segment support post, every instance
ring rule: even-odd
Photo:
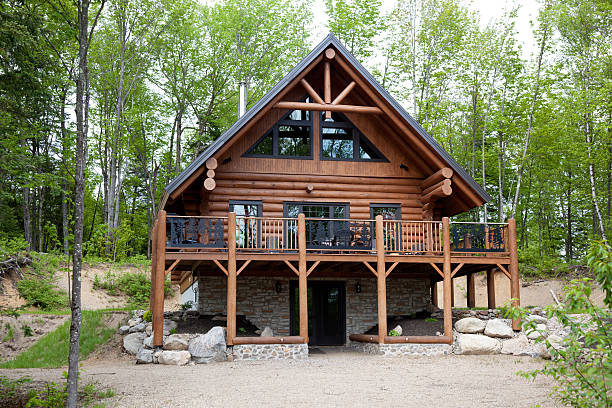
[[[228,273],[227,288],[227,340],[226,338],[227,345],[233,345],[233,340],[236,336],[236,279],[237,275],[236,266],[236,216],[235,212],[228,212],[228,260],[227,269]]]
[[[300,335],[306,344],[309,342],[308,335],[308,317],[307,294],[307,278],[306,245],[305,216],[302,212],[298,216],[298,242],[299,262],[298,266],[299,276],[299,307]]]
[[[433,305],[437,307],[438,307],[438,299],[437,282],[432,280],[430,285],[431,295],[431,300]]]
[[[376,231],[376,242],[377,264],[377,277],[378,299],[378,343],[383,345],[385,336],[387,336],[387,321],[386,298],[386,272],[384,248],[384,241],[383,220],[382,215],[377,215],[375,219]]]
[[[443,217],[442,222],[443,246],[443,272],[444,276],[443,283],[443,297],[444,335],[452,339],[452,310],[451,293],[452,289],[451,280],[451,259],[450,236],[450,225],[448,217]]]
[[[149,311],[153,312],[155,294],[154,290],[155,286],[154,284],[155,280],[157,258],[156,241],[157,243],[156,236],[157,221],[156,219],[152,227],[151,236],[151,270],[150,283],[151,281],[150,290],[150,296]]]
[[[487,307],[490,309],[495,309],[496,305],[495,292],[495,269],[489,269],[486,271],[487,283]]]
[[[510,294],[513,306],[520,306],[520,289],[519,280],[518,259],[516,233],[516,222],[514,218],[508,219],[508,227],[509,241],[508,239],[510,262],[509,267],[510,271],[511,281],[510,289],[511,293]],[[514,330],[520,330],[520,319],[513,319],[512,325]]]
[[[152,283],[154,297],[152,315],[154,336],[153,337],[153,346],[158,347],[163,345],[164,294],[165,266],[166,227],[166,211],[160,210],[158,214],[156,233],[156,248],[155,275]]]
[[[469,273],[468,273],[466,277],[467,281],[467,307],[470,308],[474,308],[475,306],[475,274],[471,272]]]
[[[450,293],[451,303],[451,307],[455,307],[455,298],[454,281],[454,277],[453,279],[452,274],[451,272],[450,287]]]

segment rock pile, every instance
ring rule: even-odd
[[[177,326],[176,321],[164,318],[164,325],[163,346],[158,350],[154,350],[153,341],[152,324],[143,321],[143,311],[134,311],[130,320],[123,326],[119,327],[119,333],[123,335],[123,347],[126,352],[135,356],[137,364],[143,364],[154,363],[172,365],[185,365],[191,363],[199,364],[213,362],[227,361],[225,331],[225,327],[215,326],[205,334],[170,334]]]

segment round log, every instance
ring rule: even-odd
[[[216,158],[212,157],[208,159],[207,159],[205,164],[207,169],[211,170],[215,170],[217,168],[218,164]]]
[[[435,201],[440,198],[450,196],[452,193],[452,189],[450,186],[442,184],[428,194],[421,197],[421,202],[424,203]]]
[[[446,167],[439,170],[424,180],[421,184],[421,189],[426,189],[431,186],[445,179],[451,178],[453,174],[453,170]]]
[[[307,184],[306,189],[307,192],[310,193],[314,190],[314,185],[312,184]]]
[[[215,170],[211,169],[209,169],[206,173],[207,177],[210,178],[214,178],[215,176]]]
[[[333,59],[335,56],[335,50],[331,48],[328,48],[325,52],[325,57],[329,60]]]
[[[442,186],[446,186],[451,187],[451,180],[449,179],[444,179],[438,183],[433,185],[422,191],[422,195],[424,196],[428,194],[432,191]]]
[[[214,179],[212,178],[207,178],[204,182],[204,186],[206,190],[211,191],[215,189],[216,185],[216,183]]]

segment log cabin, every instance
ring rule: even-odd
[[[151,304],[155,346],[162,346],[164,281],[168,276],[184,290],[197,281],[199,313],[227,316],[226,345],[269,344],[345,345],[350,342],[452,344],[452,279],[466,275],[468,306],[474,307],[474,273],[487,271],[488,307],[495,307],[493,271],[501,271],[511,280],[511,299],[518,305],[519,291],[515,220],[503,224],[454,222],[449,218],[485,204],[491,197],[383,88],[331,33],[273,88],[234,123],[164,189],[153,233],[153,246]],[[435,336],[389,336],[387,325],[389,317],[420,312],[438,303],[436,283],[443,282],[443,334]],[[271,326],[274,336],[246,337],[236,328],[236,315],[243,316],[259,327]],[[377,334],[364,334],[370,328],[377,327]],[[240,92],[241,105],[246,97]]]

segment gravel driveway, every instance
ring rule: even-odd
[[[80,380],[115,389],[117,396],[103,402],[109,406],[128,407],[327,407],[471,407],[559,407],[548,395],[551,383],[543,377],[532,382],[516,375],[517,371],[538,368],[543,362],[526,357],[499,356],[464,356],[389,358],[359,354],[355,352],[331,352],[313,355],[306,361],[249,361],[180,367],[155,365],[136,365],[127,360],[91,361],[83,363]],[[28,375],[35,379],[61,381],[62,369],[32,369],[28,370],[0,370],[0,375],[15,377]]]

